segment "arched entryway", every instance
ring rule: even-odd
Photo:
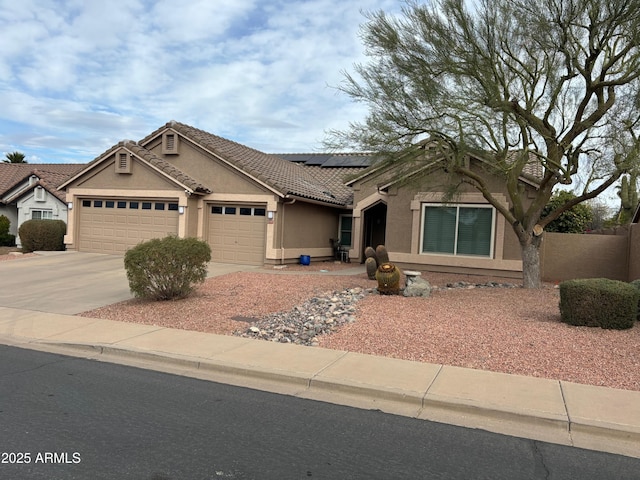
[[[363,215],[363,240],[362,245],[363,251],[367,246],[371,246],[374,248],[378,245],[385,244],[387,205],[383,202],[379,202],[364,210]],[[362,257],[364,262],[364,254]]]

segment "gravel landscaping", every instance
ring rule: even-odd
[[[338,276],[336,271],[353,265],[322,264],[309,267],[294,266],[280,271],[270,270],[236,273],[208,279],[191,298],[166,302],[149,302],[135,299],[83,313],[85,316],[229,335],[242,335],[288,343],[295,343],[403,359],[569,381],[632,390],[640,390],[640,376],[638,356],[640,349],[640,329],[636,326],[630,330],[618,331],[569,326],[560,322],[558,289],[550,284],[539,290],[483,286],[488,282],[506,280],[487,277],[426,273],[422,276],[437,287],[428,298],[407,298],[400,296],[383,296],[371,291],[377,285],[363,274]]]
[[[83,316],[154,325],[228,335],[240,335],[287,343],[294,343],[424,362],[450,365],[640,391],[640,326],[621,331],[569,326],[560,322],[558,289],[548,284],[541,290],[485,286],[489,282],[518,282],[511,280],[463,275],[424,273],[423,277],[436,287],[429,298],[407,298],[400,296],[382,296],[375,293],[376,282],[367,279],[366,274],[339,275],[340,271],[358,265],[324,263],[308,266],[293,265],[282,270],[270,269],[230,274],[208,279],[191,298],[166,302],[151,302],[135,299],[82,313]],[[0,252],[0,261],[24,258],[34,254],[17,255]]]

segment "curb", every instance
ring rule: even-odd
[[[379,410],[386,413],[463,427],[480,429],[500,434],[574,447],[640,458],[640,427],[587,419],[572,419],[566,409],[563,415],[553,413],[518,411],[489,404],[481,404],[471,399],[449,398],[440,398],[428,392],[420,395],[396,388],[321,378],[321,371],[311,375],[294,373],[278,369],[269,369],[227,362],[205,361],[201,358],[126,348],[119,348],[112,345],[49,342],[41,340],[4,339],[3,343],[13,346],[124,365],[205,380],[357,408]]]
[[[268,369],[225,362],[205,361],[201,358],[115,347],[110,345],[92,345],[72,343],[30,342],[26,346],[38,348],[46,348],[76,356],[88,355],[95,360],[122,364],[265,391],[358,408],[372,409],[413,418],[470,428],[477,428],[501,434],[528,438],[534,440],[640,458],[640,429],[613,424],[584,420],[576,421],[565,415],[518,412],[490,405],[481,405],[472,400],[452,399],[439,399],[430,394],[418,395],[397,389],[360,383],[349,383],[320,378],[316,375],[298,375],[284,370]]]

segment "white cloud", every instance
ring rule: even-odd
[[[87,162],[123,138],[140,139],[172,118],[266,151],[316,151],[326,129],[346,126],[349,121],[361,119],[363,110],[326,85],[336,85],[342,80],[341,70],[350,70],[354,62],[362,60],[362,47],[358,34],[362,9],[399,9],[398,1],[364,0],[359,4],[337,0],[216,0],[187,0],[183,2],[142,0],[111,0],[107,3],[79,0],[0,0],[0,126],[0,151],[19,150],[48,162],[72,158]]]

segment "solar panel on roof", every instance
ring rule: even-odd
[[[358,155],[349,156],[345,155],[341,155],[339,156],[332,156],[321,166],[326,167],[366,167],[371,165],[372,159],[370,156]]]
[[[277,154],[282,158],[289,161],[303,164],[307,166],[338,167],[366,167],[372,165],[372,157],[368,155],[355,155],[341,154],[337,155],[326,153],[328,154]]]

